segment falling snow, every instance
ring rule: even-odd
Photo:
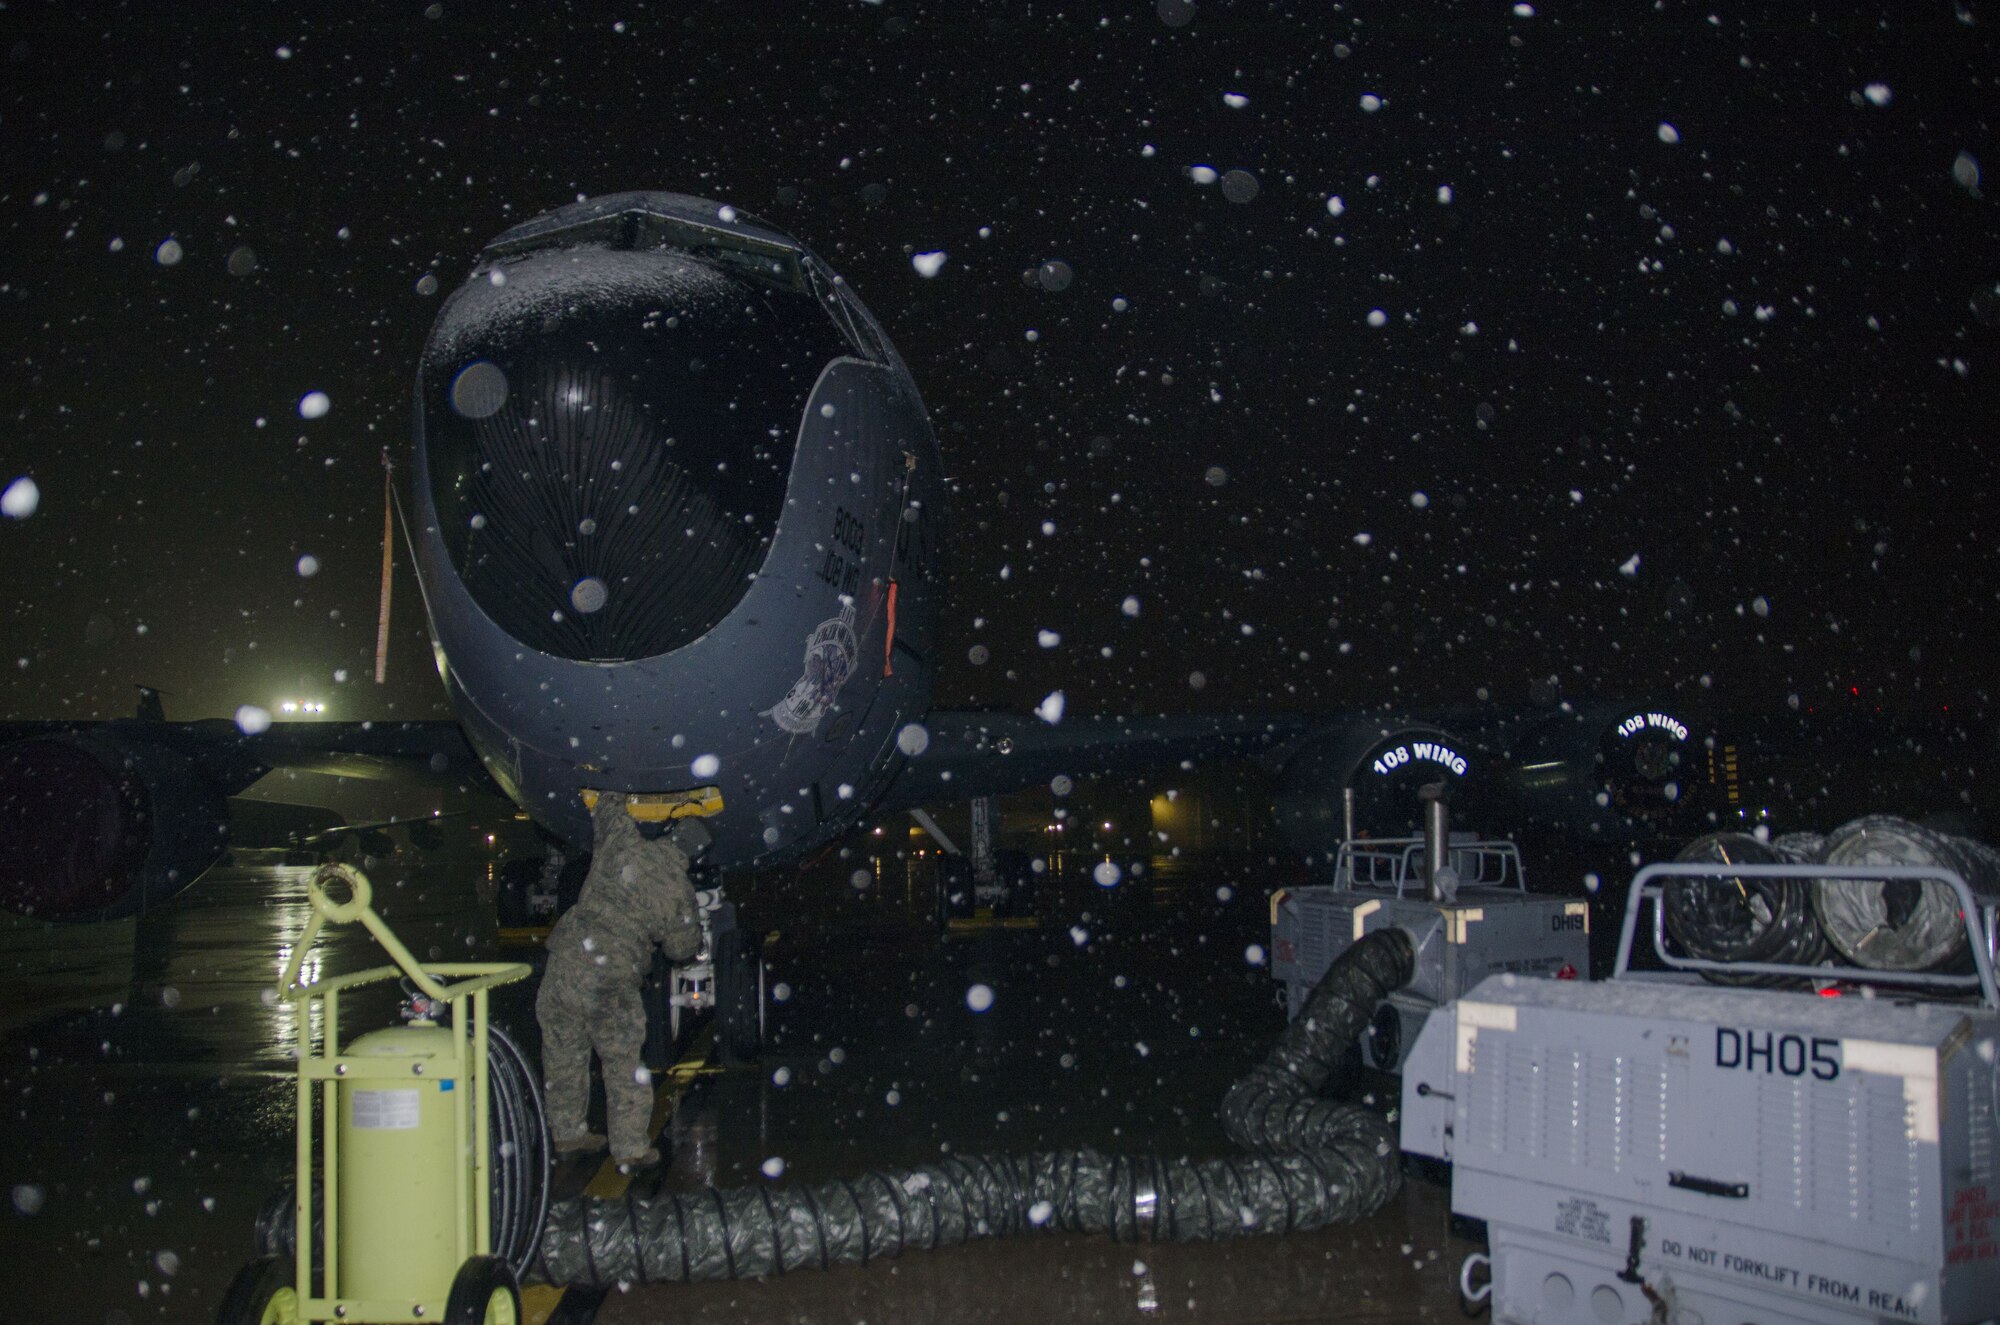
[[[11,519],[24,520],[33,515],[39,507],[41,496],[40,490],[34,479],[25,476],[15,479],[0,495],[0,513]]]

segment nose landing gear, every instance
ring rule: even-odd
[[[765,1038],[768,997],[761,933],[740,924],[736,908],[716,889],[698,890],[703,939],[694,959],[676,966],[656,951],[653,972],[644,989],[648,1015],[648,1037],[644,1060],[656,1072],[674,1064],[690,1038],[693,1022],[705,1011],[716,1017],[718,1051],[723,1063],[752,1062],[760,1056]]]

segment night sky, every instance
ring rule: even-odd
[[[1571,696],[1681,691],[1753,711],[1856,686],[1891,703],[1983,702],[1996,627],[1993,434],[2000,416],[1999,9],[1948,0],[1868,6],[1115,3],[499,4],[7,5],[0,12],[0,486],[31,475],[40,508],[0,522],[0,717],[123,715],[142,680],[167,690],[170,717],[201,717],[310,693],[341,718],[447,715],[401,551],[389,684],[372,684],[384,448],[405,463],[416,354],[440,301],[500,229],[581,195],[659,187],[728,201],[793,232],[844,274],[888,328],[925,394],[957,492],[940,704],[1027,707],[1060,686],[1075,713],[1508,701],[1551,674]],[[298,402],[318,390],[332,408],[307,421]],[[911,257],[947,253],[931,279]]]

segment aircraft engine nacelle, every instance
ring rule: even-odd
[[[199,761],[165,745],[75,732],[22,740],[0,748],[0,908],[39,919],[89,921],[131,915],[174,896],[214,864],[228,845],[225,793]]]
[[[1316,868],[1331,868],[1350,829],[1375,839],[1420,835],[1422,830],[1421,786],[1443,781],[1454,819],[1477,812],[1482,761],[1451,733],[1425,722],[1386,717],[1356,721],[1313,734],[1287,760],[1276,782],[1272,805],[1279,827],[1296,852]],[[1352,824],[1347,820],[1348,793],[1353,799]]]
[[[1490,748],[1504,742],[1504,769],[1495,782],[1503,812],[1515,830],[1542,830],[1580,841],[1626,841],[1656,838],[1686,838],[1712,830],[1724,773],[1711,726],[1699,716],[1675,706],[1634,704],[1619,706],[1591,704],[1533,716],[1481,741]]]

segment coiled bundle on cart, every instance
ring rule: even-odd
[[[1708,961],[1817,965],[1828,956],[1828,944],[1814,911],[1811,880],[1803,879],[1733,876],[1669,890],[1664,898],[1666,927],[1675,941],[1692,956]],[[1824,840],[1814,833],[1790,834],[1766,841],[1744,833],[1716,833],[1695,839],[1676,856],[1678,862],[1744,865],[1809,864],[1816,861]],[[1797,982],[1764,973],[1703,972],[1712,983],[1769,988]]]
[[[1840,879],[1831,871],[1814,885],[1814,911],[1832,946],[1854,965],[1878,970],[1949,971],[1969,969],[1970,952],[1958,898],[1948,886],[1936,880],[1857,881]],[[1821,860],[1825,865],[1893,865],[1948,869],[1958,874],[1977,896],[2000,897],[2000,853],[1970,838],[1942,833],[1898,817],[1878,815],[1854,819],[1828,836]]]
[[[1089,1149],[1007,1156],[958,1156],[932,1164],[816,1184],[709,1189],[687,1194],[564,1201],[553,1206],[530,1277],[557,1284],[595,1286],[755,1277],[804,1268],[859,1264],[905,1252],[1042,1229],[1107,1234],[1120,1240],[1202,1240],[1310,1229],[1367,1216],[1388,1202],[1400,1185],[1400,1154],[1394,1126],[1366,1107],[1316,1098],[1320,1087],[1367,1024],[1381,998],[1410,979],[1415,952],[1407,934],[1393,929],[1370,934],[1341,955],[1263,1062],[1229,1090],[1221,1109],[1225,1132],[1249,1154],[1207,1158],[1105,1155]]]
[[[1726,877],[1668,890],[1664,898],[1665,925],[1673,940],[1691,956],[1705,960],[1815,966],[1835,958],[1871,970],[1923,972],[1965,970],[1971,959],[1957,897],[1944,882],[1933,880],[1864,880],[1845,878],[1831,868],[1815,878]],[[1792,833],[1767,841],[1742,833],[1716,833],[1695,840],[1676,856],[1680,862],[1751,865],[1906,866],[1956,872],[1978,896],[2000,896],[2000,853],[1970,838],[1942,833],[1896,816],[1872,815],[1851,820],[1828,834]],[[1719,984],[1768,987],[1799,983],[1797,978],[1761,973],[1704,971],[1704,978]]]

